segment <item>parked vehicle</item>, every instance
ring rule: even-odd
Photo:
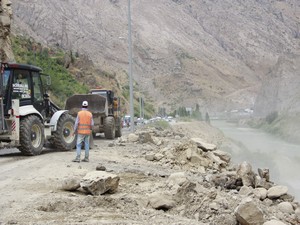
[[[43,79],[49,86],[51,82],[50,76],[43,74],[41,68],[35,66],[15,63],[0,63],[1,68],[0,89],[0,141],[1,147],[16,147],[25,155],[37,155],[41,153],[44,146],[47,140],[60,150],[69,150],[75,147],[75,138],[72,134],[74,131],[74,118],[68,114],[67,110],[62,110],[51,101],[44,86]]]
[[[94,137],[98,133],[104,133],[106,139],[113,139],[116,137],[122,137],[122,126],[120,112],[120,98],[114,97],[114,93],[112,90],[98,89],[91,89],[89,94],[78,94],[74,95],[67,99],[65,109],[70,111],[68,112],[76,118],[77,113],[81,110],[81,104],[84,100],[88,101],[89,105],[88,109],[93,115],[94,122],[93,133]],[[117,104],[116,109],[114,106],[114,98],[116,98]]]

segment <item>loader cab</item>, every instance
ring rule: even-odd
[[[46,111],[46,107],[44,99],[44,90],[41,77],[41,68],[29,65],[17,64],[2,64],[1,81],[1,96],[3,99],[3,108],[4,116],[8,115],[11,108],[12,99],[18,99],[20,106],[24,106],[31,105],[45,117]]]

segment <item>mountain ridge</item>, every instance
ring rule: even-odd
[[[300,34],[299,30],[300,18],[299,2],[295,0],[279,1],[251,0],[246,2],[242,1],[194,1],[176,0],[152,1],[141,0],[131,2],[133,53],[133,78],[139,85],[138,89],[142,92],[150,95],[156,105],[165,107],[170,110],[174,110],[179,106],[194,107],[198,103],[203,111],[217,112],[239,108],[251,108],[258,102],[257,98],[267,82],[261,82],[268,78],[268,74],[275,68],[279,58],[284,58],[290,55],[300,55]],[[128,61],[127,30],[127,2],[115,0],[99,1],[92,0],[87,2],[80,0],[75,2],[67,0],[62,1],[54,0],[50,3],[44,0],[37,1],[19,0],[13,0],[14,22],[14,30],[21,30],[48,46],[57,44],[66,49],[71,49],[87,55],[98,67],[116,74],[117,79],[126,84],[127,80]],[[289,98],[294,95],[294,90],[282,98]]]

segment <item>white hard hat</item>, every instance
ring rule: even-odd
[[[83,101],[82,103],[82,107],[83,106],[87,107],[88,106],[88,102],[87,101]]]

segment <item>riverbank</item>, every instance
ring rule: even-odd
[[[243,126],[239,126],[233,123],[228,123],[225,121],[211,121],[212,125],[216,127],[222,131],[224,135],[228,137],[232,142],[223,142],[221,148],[227,151],[231,154],[233,163],[238,163],[244,161],[250,162],[256,172],[258,168],[269,168],[271,177],[273,181],[279,184],[283,184],[288,186],[292,194],[298,199],[300,199],[300,179],[298,171],[300,171],[299,158],[300,160],[300,145],[289,143],[271,134],[259,129],[256,129]]]

